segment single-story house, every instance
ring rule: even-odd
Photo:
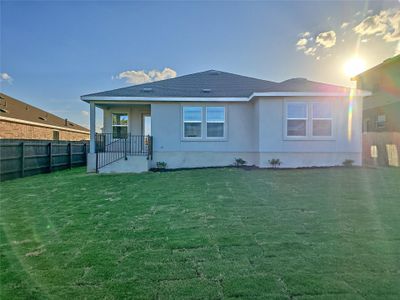
[[[64,119],[24,102],[11,97],[0,92],[0,139],[12,139],[57,140],[67,140],[72,141],[89,140],[89,131],[88,129],[66,119]]]
[[[157,166],[157,162],[165,162],[168,168],[186,168],[233,165],[235,158],[241,158],[251,165],[268,168],[270,159],[279,159],[286,168],[341,165],[345,160],[353,160],[355,165],[361,165],[362,105],[362,98],[370,93],[353,89],[296,78],[278,83],[214,70],[210,70],[184,76],[81,96],[82,100],[90,103],[90,122],[91,142],[88,157],[88,171],[109,172],[135,172],[144,171]],[[95,133],[96,106],[104,111],[104,133]]]

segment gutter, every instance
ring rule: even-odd
[[[359,90],[355,90],[353,95],[351,91],[348,93],[341,93],[311,92],[256,92],[252,94],[248,97],[147,97],[127,97],[115,96],[117,97],[109,96],[104,97],[94,96],[81,96],[81,100],[82,100],[88,103],[92,101],[125,101],[160,102],[247,102],[251,101],[255,97],[348,97],[351,93],[353,97],[354,96],[361,97],[369,96],[372,94],[370,92]]]

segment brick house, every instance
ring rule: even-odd
[[[397,56],[387,59],[380,64],[354,77],[353,80],[357,82],[357,88],[367,90],[373,93],[369,96],[364,98],[363,109],[363,158],[364,164],[373,165],[393,166],[400,167],[400,55]]]
[[[400,55],[388,59],[376,66],[352,78],[357,82],[357,88],[372,92],[372,95],[364,98],[363,109],[363,132],[400,132]]]
[[[40,109],[1,93],[0,94],[0,139],[29,139],[52,140],[68,140],[72,141],[87,140],[89,139],[89,130],[66,119],[64,119]]]

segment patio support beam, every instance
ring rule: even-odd
[[[95,153],[95,144],[96,126],[96,108],[95,103],[94,101],[90,101],[90,153]]]

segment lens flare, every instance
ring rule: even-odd
[[[366,70],[366,64],[364,60],[359,57],[354,57],[350,59],[349,59],[344,65],[343,69],[346,76],[351,77],[352,77],[361,73]]]
[[[355,88],[351,88],[349,96],[349,100],[348,115],[348,128],[347,137],[349,142],[351,141],[352,137],[352,132],[353,114],[353,102],[356,90]]]

